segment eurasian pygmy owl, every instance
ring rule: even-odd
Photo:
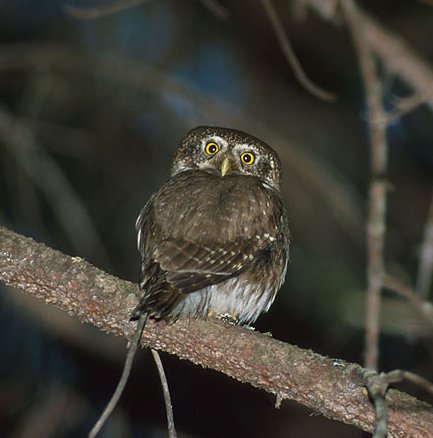
[[[130,319],[137,319],[145,313],[152,318],[173,321],[179,318],[205,318],[209,315],[225,316],[245,324],[253,323],[261,313],[268,310],[284,280],[289,254],[289,234],[286,214],[280,197],[281,165],[278,156],[269,146],[252,136],[237,130],[213,127],[198,127],[187,133],[175,155],[170,178],[147,202],[137,220],[138,246],[142,259],[139,287],[145,292]]]

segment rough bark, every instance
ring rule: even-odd
[[[359,365],[324,357],[317,354],[277,340],[263,334],[218,321],[178,321],[172,325],[150,321],[144,332],[142,343],[167,352],[205,367],[212,368],[238,380],[274,394],[280,399],[292,399],[330,418],[350,424],[367,431],[374,430],[374,411],[367,394],[362,376],[364,369]],[[0,279],[5,285],[22,290],[48,304],[52,304],[77,317],[82,321],[94,324],[102,330],[128,338],[136,325],[129,322],[129,314],[137,302],[139,291],[135,284],[119,279],[104,272],[78,257],[71,257],[4,228],[0,228]],[[390,390],[387,395],[389,410],[389,437],[433,437],[433,407],[397,390]]]

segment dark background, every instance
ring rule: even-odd
[[[256,322],[257,330],[271,332],[274,337],[329,356],[363,363],[364,290],[366,283],[365,228],[369,174],[369,149],[364,96],[354,51],[346,26],[329,24],[313,13],[299,14],[301,2],[274,1],[306,74],[319,85],[337,94],[336,103],[324,103],[301,88],[283,57],[260,2],[235,0],[223,2],[229,15],[223,21],[197,0],[156,0],[95,20],[80,20],[65,14],[63,0],[4,0],[0,2],[0,224],[71,255],[77,255],[119,277],[133,281],[137,280],[139,260],[133,222],[148,197],[167,179],[172,156],[185,132],[198,125],[207,124],[242,129],[266,141],[280,154],[284,171],[283,198],[289,214],[292,237],[291,261],[286,282],[270,311]],[[9,437],[84,437],[108,400],[120,374],[126,342],[104,334],[0,284],[0,434]],[[364,435],[352,427],[323,418],[288,400],[274,410],[275,397],[165,354],[162,358],[169,378],[178,432],[181,437],[360,437]],[[389,271],[410,285],[415,285],[419,252],[433,184],[433,125],[429,108],[422,106],[389,126],[389,208],[387,218],[386,265]],[[165,413],[159,382],[149,352],[140,352],[127,391],[100,437],[166,437]],[[404,367],[432,380],[432,336],[422,319],[394,294],[386,293],[382,318],[381,371]],[[433,55],[433,8],[419,1],[370,1],[358,2],[385,25],[403,37],[428,61]],[[385,68],[380,68],[385,86],[385,107],[391,110],[397,96],[410,96],[410,90]],[[70,0],[69,5],[85,7],[108,3]],[[431,402],[418,388],[405,386],[412,394]]]

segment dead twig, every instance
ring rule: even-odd
[[[85,206],[76,193],[57,162],[51,157],[39,143],[31,127],[21,119],[13,115],[4,107],[0,104],[0,139],[4,148],[14,159],[18,168],[22,170],[41,191],[67,234],[73,247],[82,249],[88,254],[97,249],[99,254],[108,262],[109,258],[102,240],[96,227]]]
[[[394,104],[394,108],[392,111],[388,112],[387,116],[388,124],[391,124],[398,120],[404,116],[415,110],[425,103],[424,97],[418,94],[414,94],[408,97],[400,98],[396,98]]]
[[[384,438],[387,436],[388,428],[388,410],[385,398],[389,385],[384,377],[384,374],[378,374],[372,370],[366,370],[364,376],[366,380],[366,386],[375,406],[376,424],[373,438]]]
[[[168,382],[166,376],[164,368],[159,354],[157,350],[151,349],[151,352],[156,366],[158,371],[163,392],[164,399],[166,410],[167,423],[168,425],[169,438],[177,438],[177,434],[175,428],[173,410]]]
[[[67,5],[63,8],[65,13],[77,19],[88,20],[95,19],[111,15],[142,4],[149,0],[120,0],[105,6],[92,8],[83,8]],[[226,20],[228,17],[228,10],[216,0],[199,0],[203,5],[206,8],[220,20]]]
[[[416,292],[390,276],[386,275],[384,281],[384,287],[393,291],[397,293],[401,296],[407,299],[410,303],[425,319],[433,328],[433,307],[431,303],[423,300]]]
[[[371,180],[370,184],[367,231],[367,239],[368,279],[366,307],[366,325],[365,362],[366,367],[377,370],[379,354],[378,344],[379,338],[379,320],[381,300],[381,291],[383,287],[384,267],[384,259],[383,255],[385,232],[386,198],[387,184],[384,178],[387,168],[386,120],[382,102],[382,94],[381,83],[377,76],[375,62],[369,42],[366,36],[366,24],[363,17],[359,12],[354,0],[344,0],[342,4],[359,59],[362,77],[366,92],[370,138],[371,162]]]
[[[412,47],[400,36],[388,29],[381,23],[377,21],[359,7],[357,7],[358,15],[362,20],[364,24],[363,29],[364,36],[374,54],[380,59],[388,71],[398,76],[417,94],[423,97],[431,109],[433,109],[433,72],[429,63]],[[327,20],[333,24],[338,26],[338,20],[336,20],[336,10],[325,6],[329,4],[332,5],[334,0],[330,1],[318,0],[297,0],[304,3],[319,14],[323,19]],[[346,0],[339,2],[344,7],[346,7]]]
[[[219,19],[223,21],[227,20],[229,16],[229,13],[227,9],[217,0],[199,0],[205,8]]]
[[[111,398],[100,416],[88,434],[88,438],[95,438],[109,417],[116,406],[121,396],[128,381],[132,367],[134,357],[139,346],[143,331],[148,318],[146,314],[140,318],[138,323],[128,349],[121,376]]]
[[[372,370],[365,370],[364,376],[369,393],[375,405],[376,421],[376,427],[373,438],[386,438],[388,431],[388,408],[386,400],[386,395],[391,384],[400,382],[404,380],[410,381],[433,395],[433,384],[426,379],[420,376],[408,371],[397,369],[387,373],[382,373],[378,374]]]
[[[121,0],[104,6],[93,8],[81,8],[69,5],[64,6],[64,12],[72,17],[84,20],[88,20],[95,19],[111,15],[142,4],[149,0]]]
[[[326,91],[311,81],[305,73],[302,66],[298,60],[282,23],[270,0],[261,0],[262,3],[279,44],[282,52],[287,62],[292,69],[295,76],[301,85],[310,93],[314,96],[322,100],[330,102],[335,101],[336,97],[335,94]]]
[[[433,268],[433,191],[430,203],[429,211],[424,230],[424,237],[420,252],[419,266],[417,276],[417,287],[416,289],[420,296],[427,298],[431,287]]]

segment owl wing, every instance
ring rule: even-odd
[[[204,288],[210,285],[219,283],[239,274],[254,260],[256,254],[263,245],[254,244],[255,242],[242,239],[230,242],[223,246],[212,247],[199,245],[193,241],[176,239],[165,241],[158,250],[157,258],[163,270],[167,272],[167,280],[177,288],[183,294],[191,293]]]
[[[137,319],[142,313],[147,312],[153,317],[157,319],[165,318],[176,305],[183,299],[185,295],[202,289],[213,284],[217,284],[237,275],[260,257],[260,253],[266,253],[266,246],[261,247],[243,239],[232,243],[226,247],[212,248],[198,245],[192,241],[175,239],[165,241],[159,248],[155,258],[148,261],[142,272],[140,286],[146,292],[133,312],[130,319]]]
[[[141,313],[147,312],[154,318],[159,319],[169,316],[171,311],[187,294],[195,292],[214,284],[218,284],[238,275],[245,270],[264,264],[270,264],[275,247],[279,242],[263,230],[269,228],[263,219],[262,208],[256,215],[259,219],[249,221],[248,232],[228,216],[225,226],[211,227],[196,220],[198,215],[193,209],[188,209],[182,206],[193,204],[193,199],[185,201],[185,196],[177,203],[179,196],[163,198],[165,191],[171,188],[170,184],[180,186],[179,180],[172,179],[163,189],[152,197],[142,211],[136,225],[139,232],[138,246],[143,260],[140,278],[140,286],[144,291],[144,295],[132,315],[132,319],[137,319]],[[274,221],[279,222],[284,212],[279,198],[275,202]],[[175,218],[179,221],[183,212],[185,232],[181,233],[173,231],[176,227]],[[251,210],[245,207],[245,213],[239,209],[238,216],[252,217]],[[221,207],[217,216],[224,218]],[[194,204],[203,205],[206,201],[202,200]],[[242,199],[242,192],[238,197]]]

